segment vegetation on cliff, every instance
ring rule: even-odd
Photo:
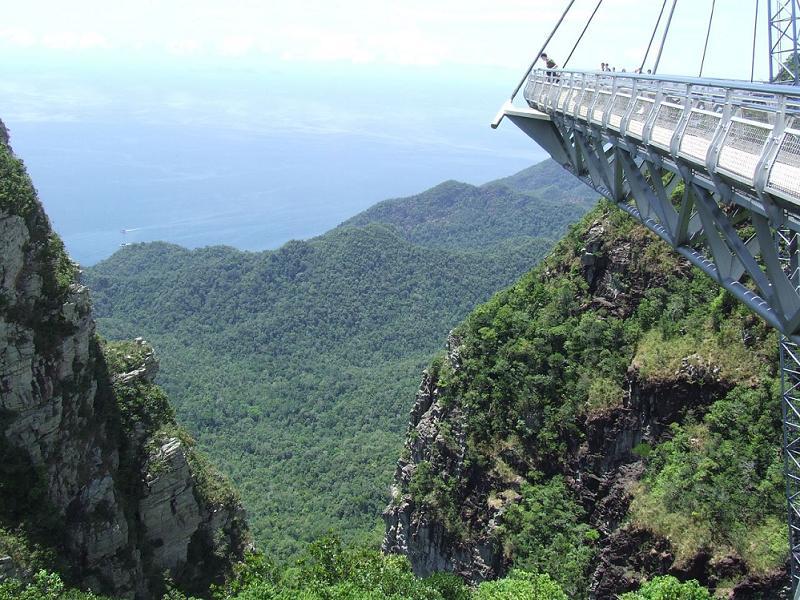
[[[441,572],[423,578],[414,576],[407,558],[395,555],[383,555],[373,550],[343,546],[336,537],[326,537],[308,545],[294,566],[277,566],[258,553],[250,555],[238,565],[233,578],[224,585],[216,588],[212,595],[214,600],[567,600],[571,598],[549,575],[513,570],[506,577],[470,588],[459,576]],[[623,600],[711,600],[711,595],[695,581],[681,582],[670,576],[652,578],[637,592],[622,595]],[[191,600],[175,589],[164,595],[164,600]],[[5,600],[0,587],[0,600]],[[82,595],[74,600],[85,600]]]
[[[407,559],[396,556],[384,556],[374,551],[343,548],[335,538],[326,538],[311,544],[295,567],[281,569],[264,559],[263,555],[251,555],[237,566],[236,573],[230,581],[214,590],[213,600],[548,600],[569,600],[564,591],[547,574],[533,574],[519,570],[512,571],[507,577],[470,588],[457,576],[446,573],[438,573],[425,578],[414,577]],[[57,574],[40,571],[27,584],[13,578],[0,583],[0,600],[110,600],[101,596],[67,587]],[[637,592],[622,594],[620,600],[711,600],[711,595],[695,581],[681,582],[670,576],[650,580]],[[163,600],[193,600],[174,588],[163,595]]]
[[[469,588],[460,577],[447,573],[437,573],[425,578],[415,577],[407,559],[399,556],[385,556],[374,550],[344,547],[336,537],[325,537],[309,545],[293,567],[278,567],[260,555],[252,555],[239,566],[233,579],[214,593],[214,600],[494,600],[567,600],[567,596],[548,575],[536,575],[517,570],[502,580],[484,583],[474,589]],[[183,600],[184,596],[174,592],[164,600]]]
[[[37,198],[35,190],[25,170],[23,162],[14,156],[6,144],[0,143],[0,213],[19,216],[25,221],[30,237],[30,243],[33,247],[39,263],[44,266],[38,273],[42,279],[44,291],[50,301],[56,303],[64,300],[70,284],[75,281],[77,274],[77,267],[70,259],[59,236],[53,232]]]
[[[296,555],[304,544],[334,529],[348,541],[366,537],[378,543],[377,517],[386,497],[408,410],[407,401],[422,369],[450,327],[455,326],[473,307],[529,269],[554,243],[553,239],[593,203],[591,193],[550,163],[533,169],[546,175],[551,197],[493,184],[477,187],[449,182],[416,197],[382,203],[318,239],[291,242],[275,252],[247,253],[220,247],[191,251],[165,244],[133,245],[86,272],[102,334],[110,338],[147,337],[158,350],[162,366],[160,380],[175,403],[177,414],[204,450],[233,478],[241,491],[259,545],[281,559]],[[493,219],[476,219],[477,214],[488,207]]]
[[[0,581],[0,600],[111,600],[103,596],[98,596],[91,592],[86,592],[66,586],[58,574],[40,570],[27,583],[15,578]]]
[[[21,306],[16,304],[12,287],[6,287],[0,277],[0,325],[16,322],[33,330],[36,350],[47,356],[56,350],[57,337],[69,328],[59,311],[77,271],[65,253],[60,239],[53,233],[22,162],[14,156],[9,147],[0,141],[0,217],[23,219],[28,235],[27,242],[38,270],[31,275],[41,282],[43,292],[34,302]],[[62,524],[47,500],[46,482],[25,451],[12,444],[2,433],[14,414],[0,407],[0,539],[0,555],[9,556],[23,573],[31,574],[43,566],[54,566],[57,562],[57,548],[62,535]],[[0,386],[3,395],[9,391]],[[3,348],[3,364],[7,361]]]
[[[413,426],[406,446],[422,454],[409,481],[402,476],[394,511],[405,496],[413,516],[443,524],[454,547],[490,536],[504,553],[504,564],[549,573],[574,598],[585,597],[606,561],[609,539],[620,531],[637,528],[666,541],[662,566],[652,571],[634,562],[619,568],[642,580],[665,568],[678,572],[693,564],[705,582],[722,593],[747,578],[782,571],[787,553],[780,451],[780,406],[776,387],[775,334],[713,283],[606,201],[577,224],[539,267],[474,311],[453,333],[453,347],[429,369],[440,416],[436,443],[420,449]],[[616,478],[625,485],[614,501],[622,514],[605,514],[603,500]],[[619,468],[633,463],[645,466],[642,478],[623,475]],[[397,473],[407,473],[408,453]],[[464,439],[462,447],[441,442]]]
[[[163,465],[153,458],[160,446],[168,440],[178,438],[185,449],[195,485],[195,492],[202,504],[218,509],[223,506],[234,511],[240,502],[239,493],[225,476],[196,449],[196,442],[175,419],[175,413],[164,390],[153,382],[154,373],[148,373],[149,369],[157,369],[153,348],[140,338],[135,341],[113,341],[99,340],[99,346],[104,357],[119,412],[123,466],[135,469],[131,474],[140,472],[146,462],[146,472],[151,476],[157,475]],[[235,556],[220,557],[219,561],[235,561]],[[138,439],[145,443],[130,442]]]

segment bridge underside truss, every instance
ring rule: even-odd
[[[800,297],[785,268],[787,253],[796,253],[796,248],[785,243],[791,229],[773,225],[765,210],[740,197],[734,201],[735,190],[719,179],[697,171],[693,167],[619,138],[604,133],[597,128],[568,117],[555,115],[551,122],[554,127],[550,141],[560,140],[562,165],[576,176],[650,229],[677,251],[763,318],[772,326],[785,333],[796,343],[800,343]],[[790,219],[784,214],[783,224]]]

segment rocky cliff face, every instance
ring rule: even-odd
[[[590,544],[592,556],[585,569],[586,587],[575,597],[614,598],[652,576],[670,573],[682,579],[694,578],[729,598],[782,598],[787,573],[779,566],[755,568],[735,551],[704,546],[686,556],[676,551],[677,540],[631,516],[631,504],[648,468],[647,453],[674,435],[673,424],[701,421],[711,405],[737,386],[754,386],[755,377],[715,363],[710,349],[664,350],[664,365],[642,367],[643,335],[637,328],[653,288],[670,290],[671,282],[694,278],[687,263],[653,254],[654,240],[640,230],[617,232],[607,207],[568,239],[531,279],[497,299],[489,310],[480,309],[448,339],[445,357],[425,372],[412,410],[406,443],[396,471],[392,502],[385,511],[384,551],[408,556],[416,573],[423,576],[439,570],[455,572],[474,582],[503,576],[519,557],[510,548],[504,514],[520,502],[530,472],[563,477],[598,539]],[[609,327],[615,319],[641,337],[622,358],[621,385],[600,399],[593,399],[593,378],[602,379],[604,362],[615,358],[613,339],[604,347],[598,332],[593,352],[572,359],[578,339],[569,327]],[[763,326],[744,316],[741,336],[734,345],[758,345],[757,336],[769,346]],[[540,400],[517,406],[551,389],[557,390],[549,407]],[[505,334],[498,322],[513,324],[502,354],[496,339]],[[573,404],[567,395],[589,388],[588,400]],[[573,388],[562,383],[588,362]],[[574,406],[559,419],[547,420],[562,405]],[[550,333],[535,330],[533,323],[552,322]],[[563,303],[563,317],[547,316],[557,303]],[[546,290],[556,290],[549,304]],[[537,344],[546,349],[538,359]],[[559,331],[559,318],[567,324]],[[519,301],[524,292],[531,300]]]
[[[494,484],[488,473],[484,481],[476,481],[475,493],[464,499],[461,512],[474,530],[468,542],[455,534],[441,516],[428,510],[407,493],[418,466],[424,462],[432,464],[435,471],[445,477],[466,471],[463,423],[458,412],[449,410],[437,400],[438,391],[435,378],[425,371],[411,416],[408,438],[403,456],[398,462],[393,489],[393,501],[383,514],[387,529],[382,548],[384,552],[407,555],[417,576],[427,576],[439,571],[453,572],[474,583],[499,577],[507,570],[500,548],[492,534],[496,524],[497,511],[487,506],[485,511],[480,500]],[[458,444],[455,448],[442,430],[446,428],[449,435],[452,431],[451,424],[456,424]]]
[[[132,598],[153,598],[162,588],[165,571],[186,590],[200,591],[219,578],[246,547],[247,530],[241,506],[191,447],[191,440],[177,427],[163,395],[152,382],[156,364],[151,349],[143,342],[104,348],[95,335],[88,290],[77,281],[77,272],[51,228],[22,165],[9,150],[4,128],[0,122],[0,443],[4,465],[0,472],[0,561],[4,573],[22,575],[34,564],[25,553],[42,555],[80,586]]]

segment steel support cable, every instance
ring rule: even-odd
[[[714,13],[716,0],[712,0],[712,2],[708,25],[707,33],[704,46],[698,78],[702,78],[705,58],[706,56],[710,35]]]
[[[754,25],[753,34],[752,54],[751,61],[751,67],[750,82],[752,83],[754,79],[754,70],[755,62],[756,46],[757,32],[759,9],[759,0],[756,0],[755,7]]]
[[[594,10],[590,16],[587,22],[578,38],[569,54],[562,65],[565,69],[568,63],[582,39],[603,1],[604,0],[598,0],[597,4]]]
[[[644,71],[644,67],[648,56],[659,25],[665,8],[668,0],[663,0],[662,6],[657,20],[652,32],[651,37],[641,64],[639,69],[640,73]]]
[[[774,69],[774,59],[773,55],[775,48],[773,45],[773,25],[772,4],[772,0],[767,0],[768,36],[769,62],[769,82],[773,84],[775,80]]]
[[[519,91],[526,82],[531,72],[552,38],[553,37],[571,8],[575,1],[576,0],[570,0],[569,2],[555,26],[547,38],[539,51],[535,56],[532,62],[526,71],[525,74],[514,90],[511,96],[511,101],[513,101]]]
[[[653,69],[653,76],[657,73],[658,66],[660,61],[666,40],[670,27],[672,18],[677,4],[677,0],[673,0],[673,2],[666,24],[664,32],[662,39]]]

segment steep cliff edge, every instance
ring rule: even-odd
[[[241,557],[247,543],[247,528],[237,496],[192,447],[193,442],[177,425],[165,396],[152,381],[157,366],[152,350],[142,341],[105,345],[95,335],[88,292],[50,225],[21,162],[11,153],[5,129],[0,122],[0,433],[0,565],[0,574],[24,577],[41,566],[60,570],[70,582],[105,593],[147,599],[161,592],[165,572],[186,591],[201,592],[224,575],[233,560]]]
[[[722,598],[782,598],[786,555],[780,448],[780,408],[776,383],[774,334],[709,280],[610,205],[603,203],[568,234],[542,266],[477,310],[448,337],[446,352],[425,372],[410,419],[407,440],[396,471],[392,502],[385,511],[384,552],[407,554],[417,575],[447,569],[475,582],[504,575],[512,566],[552,574],[572,598],[612,598],[661,573],[697,579]]]

